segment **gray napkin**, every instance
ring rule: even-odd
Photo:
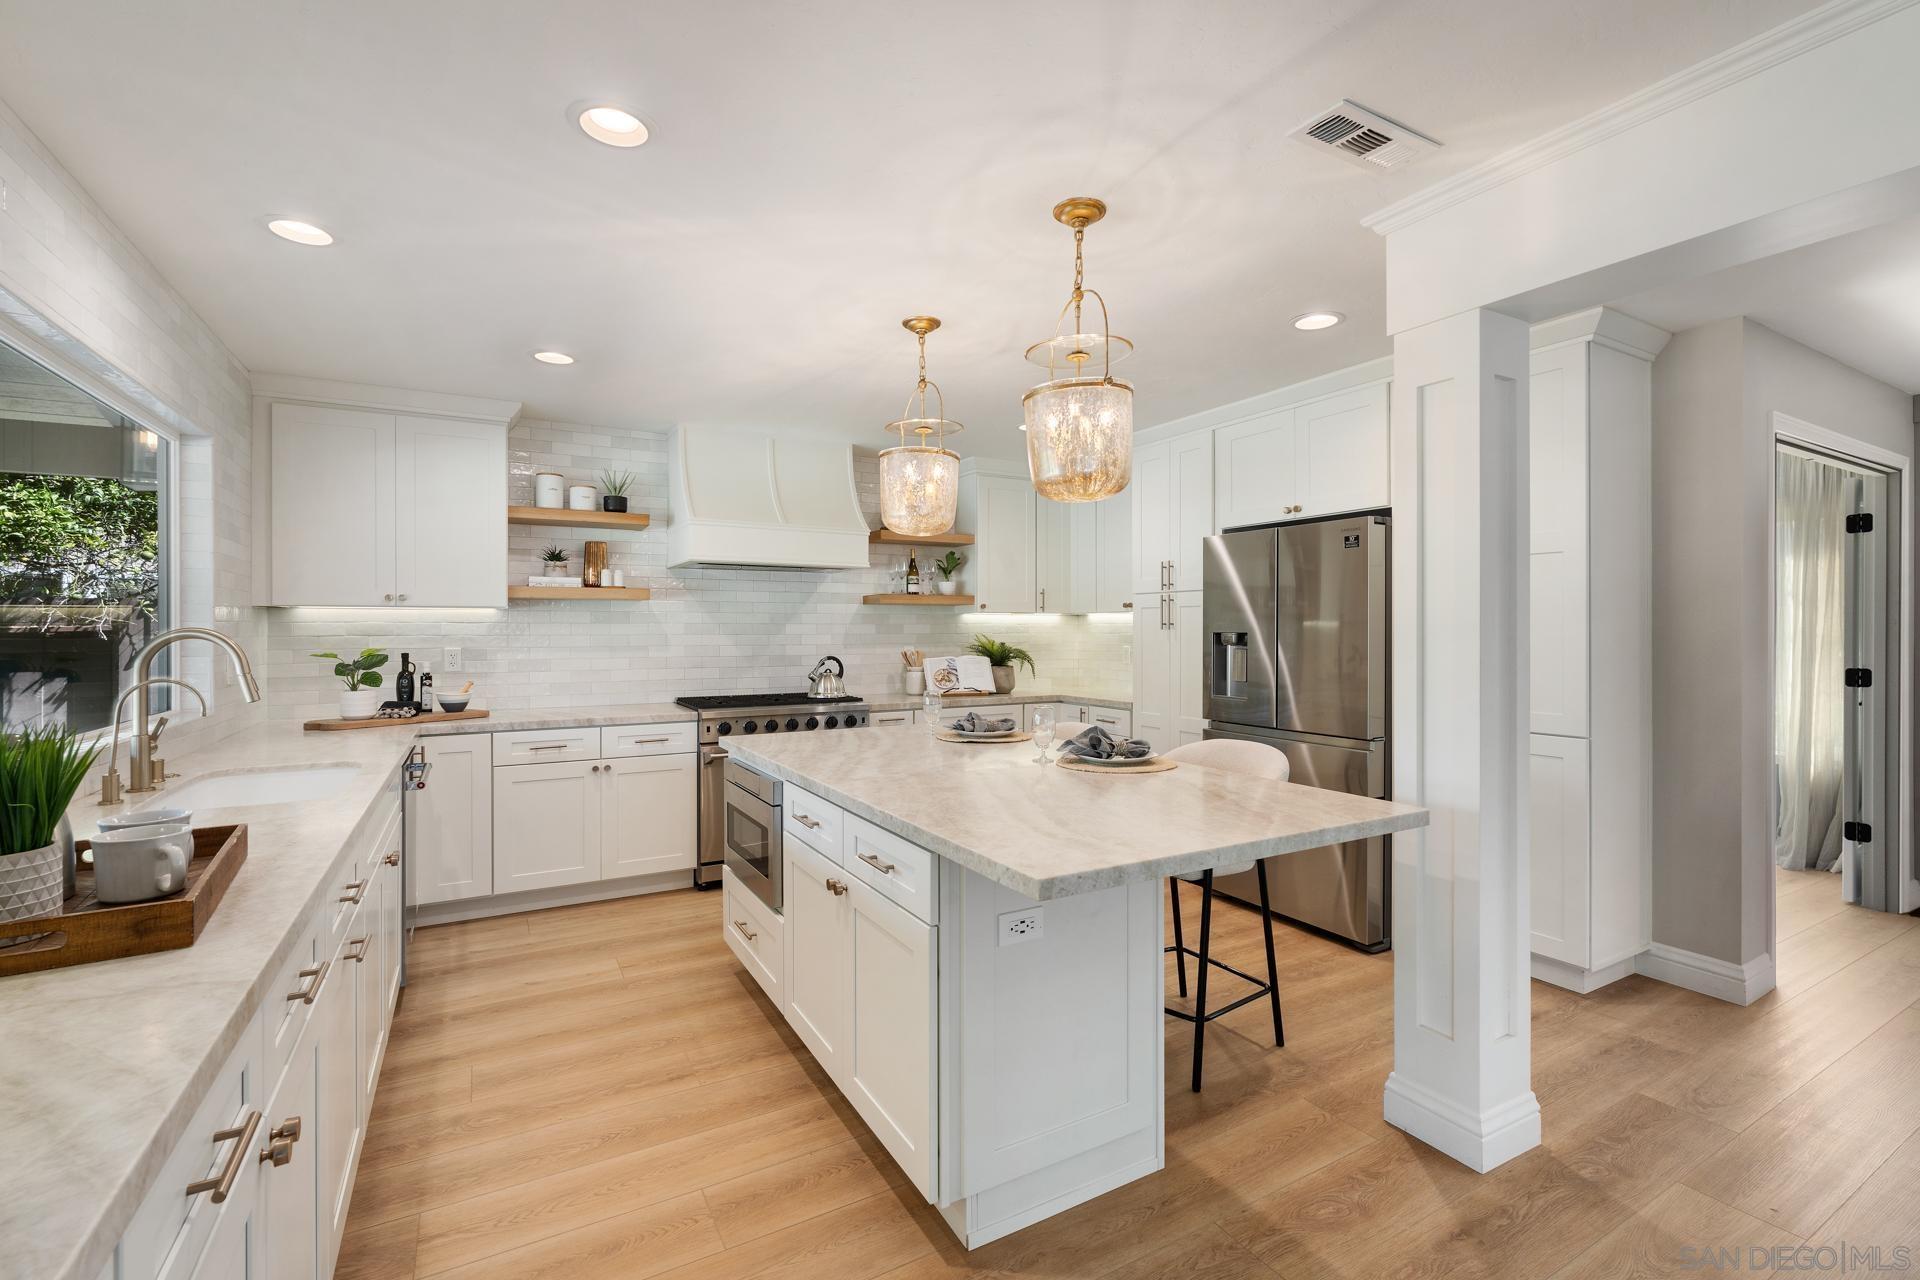
[[[959,733],[1002,733],[1014,731],[1016,725],[1014,719],[986,719],[974,712],[970,712],[948,725],[950,730]]]
[[[1094,726],[1069,739],[1062,747],[1063,754],[1092,759],[1107,759],[1116,758],[1143,759],[1153,755],[1153,750],[1147,741],[1140,739],[1118,739],[1103,728]]]

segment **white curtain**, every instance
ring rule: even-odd
[[[1778,866],[1797,869],[1831,869],[1840,856],[1841,798],[1844,753],[1845,520],[1858,481],[1846,471],[1800,455],[1780,451],[1777,455],[1775,738],[1775,763],[1779,797],[1774,845]]]

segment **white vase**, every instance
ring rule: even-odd
[[[343,719],[361,719],[373,717],[384,699],[380,688],[363,688],[358,690],[342,691],[339,698],[339,716]]]
[[[910,695],[918,696],[924,693],[924,668],[905,668],[903,676],[905,692]]]
[[[34,850],[8,855],[0,855],[0,921],[26,919],[59,913],[65,890],[62,850],[56,842]]]
[[[936,593],[944,596],[957,595],[958,583],[949,579],[935,582]]]

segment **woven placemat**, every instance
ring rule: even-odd
[[[1074,771],[1111,776],[1126,776],[1170,771],[1178,767],[1176,762],[1162,758],[1138,765],[1122,767],[1091,764],[1063,754],[1055,763],[1060,767]]]
[[[1030,732],[1016,732],[1006,736],[989,738],[969,737],[955,734],[944,728],[937,728],[933,735],[941,741],[962,743],[993,744],[1020,743],[1030,741],[1034,735]]]

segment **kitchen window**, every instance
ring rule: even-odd
[[[174,526],[173,443],[158,432],[129,419],[11,348],[0,344],[0,728],[59,725],[78,732],[108,728],[116,692],[125,686],[136,655],[147,640],[171,624]],[[163,685],[156,689],[155,707],[171,705]]]

